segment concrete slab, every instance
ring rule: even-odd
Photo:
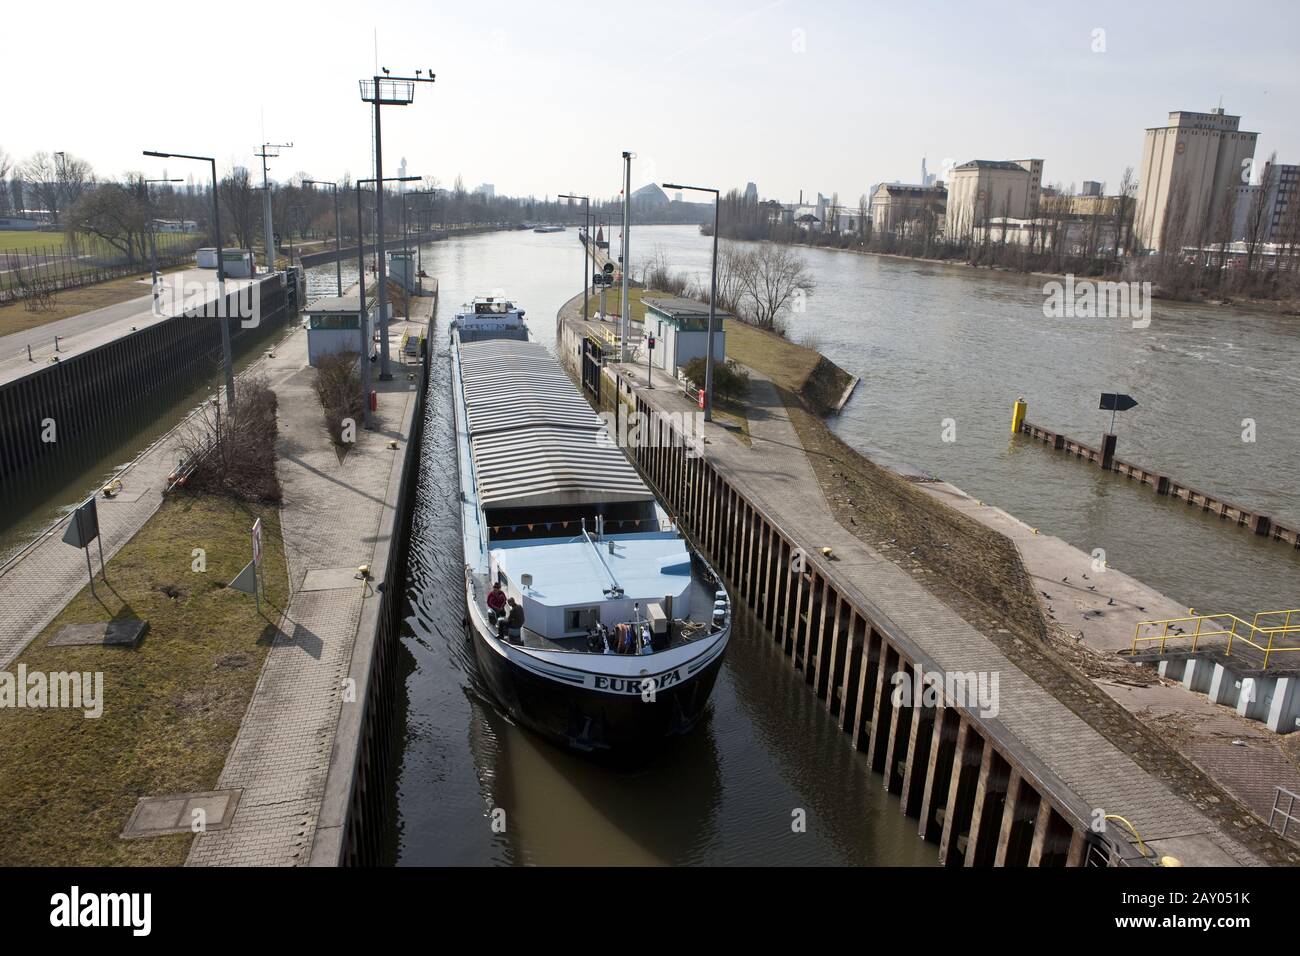
[[[124,839],[134,839],[195,831],[196,822],[201,823],[202,831],[226,830],[232,823],[242,791],[235,789],[140,798],[120,836]]]
[[[1237,865],[1236,861],[1206,836],[1201,834],[1186,835],[1146,841],[1146,845],[1159,857],[1172,856],[1184,866],[1200,866],[1229,867]]]
[[[98,646],[137,647],[150,626],[146,620],[132,619],[105,622],[64,625],[50,640],[48,646]]]
[[[317,591],[345,589],[361,586],[362,580],[358,575],[356,567],[349,568],[315,569],[307,571],[300,591]]]

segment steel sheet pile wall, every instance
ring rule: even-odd
[[[1108,469],[1150,487],[1159,495],[1176,498],[1235,525],[1245,527],[1254,533],[1300,548],[1300,529],[1288,527],[1268,516],[1251,510],[1198,490],[1167,475],[1163,475],[1114,456]],[[1081,459],[1104,467],[1104,458],[1101,450],[1027,421],[1021,425],[1021,433]]]
[[[221,356],[220,321],[191,311],[128,334],[95,349],[70,355],[0,387],[0,484],[13,492],[45,481],[54,469],[91,461],[136,426],[152,419],[166,399],[178,398],[178,391],[206,361],[217,371]],[[261,307],[259,328],[279,323],[297,310],[296,279],[285,282],[270,280],[259,283]],[[233,342],[257,330],[242,328],[239,317],[228,318]],[[227,297],[233,303],[238,292]]]

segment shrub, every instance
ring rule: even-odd
[[[749,372],[732,359],[724,362],[715,361],[713,372],[713,386],[715,399],[739,399],[744,397],[749,385]],[[683,375],[698,388],[704,388],[706,374],[704,358],[696,358],[687,363],[683,368]]]
[[[190,471],[185,483],[187,489],[228,495],[242,500],[278,501],[282,495],[275,469],[278,397],[261,375],[239,380],[236,387],[236,415],[232,417],[210,403],[202,407],[180,445],[183,461],[181,472]]]
[[[351,419],[354,430],[364,418],[364,403],[356,353],[345,352],[326,356],[321,359],[316,370],[315,389],[325,415],[326,427],[335,445],[344,445],[343,434],[345,420]]]

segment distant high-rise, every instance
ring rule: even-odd
[[[1212,241],[1229,196],[1235,193],[1254,155],[1258,133],[1239,130],[1240,116],[1226,115],[1220,106],[1207,113],[1176,111],[1169,113],[1167,126],[1147,129],[1139,172],[1140,181],[1133,232],[1144,247],[1157,251],[1169,244],[1176,246],[1201,240]],[[1178,236],[1165,237],[1167,229],[1177,230]]]
[[[474,188],[473,194],[480,195],[488,199],[495,198],[495,188],[494,184],[488,183],[483,183]]]
[[[1103,184],[1097,181],[1083,181],[1079,195],[1085,197],[1102,196]]]
[[[927,168],[927,158],[923,156],[921,164],[921,174],[919,184],[924,188],[930,188],[935,184],[936,174],[929,174]]]
[[[744,192],[744,199],[748,202],[757,202],[758,198],[758,192],[756,184],[752,181],[747,183]]]

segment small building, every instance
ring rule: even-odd
[[[224,273],[227,278],[247,278],[256,275],[252,250],[242,249],[223,249]],[[204,269],[217,269],[217,253],[215,247],[204,247],[197,249],[195,255],[196,267]]]
[[[157,232],[162,233],[192,234],[198,232],[198,223],[193,220],[178,220],[156,219],[152,221]]]
[[[349,352],[357,355],[361,349],[361,334],[359,326],[361,304],[359,295],[355,293],[339,297],[332,296],[319,298],[308,304],[303,311],[307,318],[309,362],[310,366],[318,366],[321,358],[327,355]],[[368,293],[366,303],[369,326],[373,330],[377,311],[376,303]]]
[[[417,268],[417,251],[413,249],[395,249],[387,252],[388,267],[387,274],[392,281],[412,293],[421,294],[421,284]]]
[[[645,332],[657,338],[652,360],[654,365],[672,374],[695,358],[704,358],[707,353],[709,304],[680,297],[643,297],[642,302],[645,307]],[[716,325],[713,350],[715,363],[725,361],[725,312],[718,311],[715,316]]]

